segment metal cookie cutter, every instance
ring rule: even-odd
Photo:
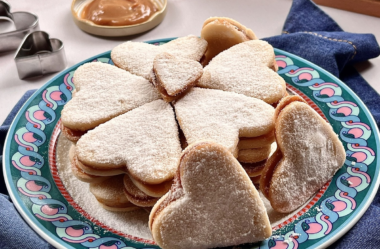
[[[3,33],[0,33],[0,52],[4,52],[14,50],[16,50],[25,36],[27,34],[31,32],[39,29],[38,20],[37,16],[28,12],[18,12],[10,13],[10,7],[8,3],[4,1],[0,1],[0,19],[8,20],[13,22],[17,30]]]
[[[48,33],[41,31],[34,31],[26,36],[22,42],[16,53],[14,60],[15,60],[19,76],[20,79],[56,72],[63,70],[66,66],[66,59],[63,44],[60,40],[55,38],[49,39]]]

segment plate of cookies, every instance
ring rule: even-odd
[[[62,72],[44,85],[23,106],[11,126],[5,143],[3,163],[6,182],[12,200],[23,217],[34,230],[55,247],[68,248],[130,249],[135,248],[259,248],[263,249],[324,248],[346,233],[362,216],[375,196],[379,183],[379,132],[371,114],[361,100],[340,80],[316,65],[290,53],[276,49],[266,42],[258,39],[252,30],[230,18],[215,17],[205,20],[200,37],[191,35],[174,39],[164,39],[146,42],[124,42],[110,51],[90,58]]]

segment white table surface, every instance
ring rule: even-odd
[[[29,11],[39,16],[40,29],[49,33],[51,38],[57,38],[63,41],[67,59],[67,68],[88,58],[111,49],[117,45],[127,40],[144,41],[156,39],[189,35],[190,34],[199,35],[204,20],[211,16],[225,16],[235,19],[253,30],[259,38],[267,37],[281,34],[283,25],[291,5],[291,0],[168,0],[167,14],[162,23],[152,30],[136,36],[120,38],[103,38],[90,35],[80,30],[73,21],[70,10],[71,0],[8,0],[11,6],[11,12],[20,11]],[[38,89],[56,74],[52,74],[32,79],[20,80],[18,76],[16,66],[13,59],[15,51],[0,54],[0,124],[4,121],[10,111],[27,89]],[[320,7],[326,12],[346,31],[357,33],[373,33],[380,42],[380,18],[373,17],[326,7]],[[361,63],[356,66],[359,71],[377,92],[380,92],[380,57]],[[2,22],[0,26],[0,33],[11,28]]]

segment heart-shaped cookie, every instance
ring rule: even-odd
[[[237,44],[250,40],[256,40],[257,38],[253,31],[247,28],[243,25],[236,21],[230,18],[224,17],[212,17],[205,20],[201,32],[201,37],[208,42],[208,47],[204,57],[202,60],[202,65],[206,66],[213,58],[221,52]]]
[[[93,170],[92,172],[85,172],[91,174],[107,175],[110,172],[116,172],[113,174],[119,174],[123,172],[127,172],[135,178],[146,184],[159,184],[171,180],[174,176],[178,161],[182,150],[179,142],[177,125],[172,107],[167,103],[162,100],[156,100],[117,117],[103,124],[88,132],[79,139],[76,146],[76,154],[80,163]]]
[[[157,54],[164,52],[167,52],[176,57],[185,58],[197,61],[200,60],[207,48],[207,42],[203,39],[192,35],[190,36],[182,37],[171,41],[160,46],[157,46],[150,44],[138,42],[127,42],[119,45],[112,50],[111,57],[115,65],[132,73],[143,77],[150,80],[150,76],[153,66],[153,61]]]
[[[64,127],[74,131],[81,131],[82,133],[99,125],[119,115],[127,112],[135,108],[160,98],[159,93],[149,81],[141,77],[137,76],[111,65],[99,62],[92,62],[81,66],[74,72],[74,82],[76,91],[72,98],[64,107],[61,113],[61,120]]]
[[[275,117],[275,134],[278,147],[276,152],[270,157],[263,171],[260,181],[260,188],[263,193],[268,199],[275,210],[282,213],[287,213],[293,211],[304,203],[330,179],[343,165],[346,157],[344,147],[332,128],[323,118],[298,96],[290,96],[283,99],[277,107]]]
[[[158,245],[165,249],[194,248],[194,249],[222,247],[260,241],[270,236],[272,231],[264,205],[250,179],[233,155],[223,146],[212,142],[202,141],[190,146],[183,152],[174,184],[169,192],[157,202],[153,208],[149,218],[149,225],[154,239]]]
[[[286,93],[286,87],[284,79],[276,73],[277,65],[274,59],[274,55],[273,47],[266,42],[261,40],[252,40],[234,46],[220,53],[204,68],[204,72],[197,85],[206,88],[217,89],[239,93],[260,99],[270,104],[278,102]]]
[[[240,137],[255,137],[263,135],[273,131],[274,125],[273,119],[274,111],[273,107],[261,100],[253,98],[240,94],[218,90],[209,89],[205,89],[194,87],[183,97],[175,102],[175,110],[177,119],[189,145],[199,140],[213,140],[225,146],[237,157],[238,153],[237,145]]]
[[[156,86],[165,101],[170,102],[186,91],[190,90],[191,87],[195,85],[198,79],[202,76],[203,70],[202,66],[196,61],[184,58],[177,58],[172,55],[168,53],[164,52],[157,55],[155,58],[153,63],[154,81],[152,81]]]

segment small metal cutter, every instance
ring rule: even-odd
[[[3,33],[0,33],[0,53],[8,51],[16,50],[25,36],[32,31],[39,30],[38,20],[37,16],[28,12],[18,12],[10,13],[10,7],[8,3],[0,0],[0,19],[8,20],[13,22],[17,30]]]
[[[66,66],[66,59],[63,44],[60,40],[54,38],[50,39],[48,33],[41,31],[34,31],[26,36],[19,47],[16,53],[14,60],[15,60],[20,80],[21,79],[56,72],[63,70]]]

